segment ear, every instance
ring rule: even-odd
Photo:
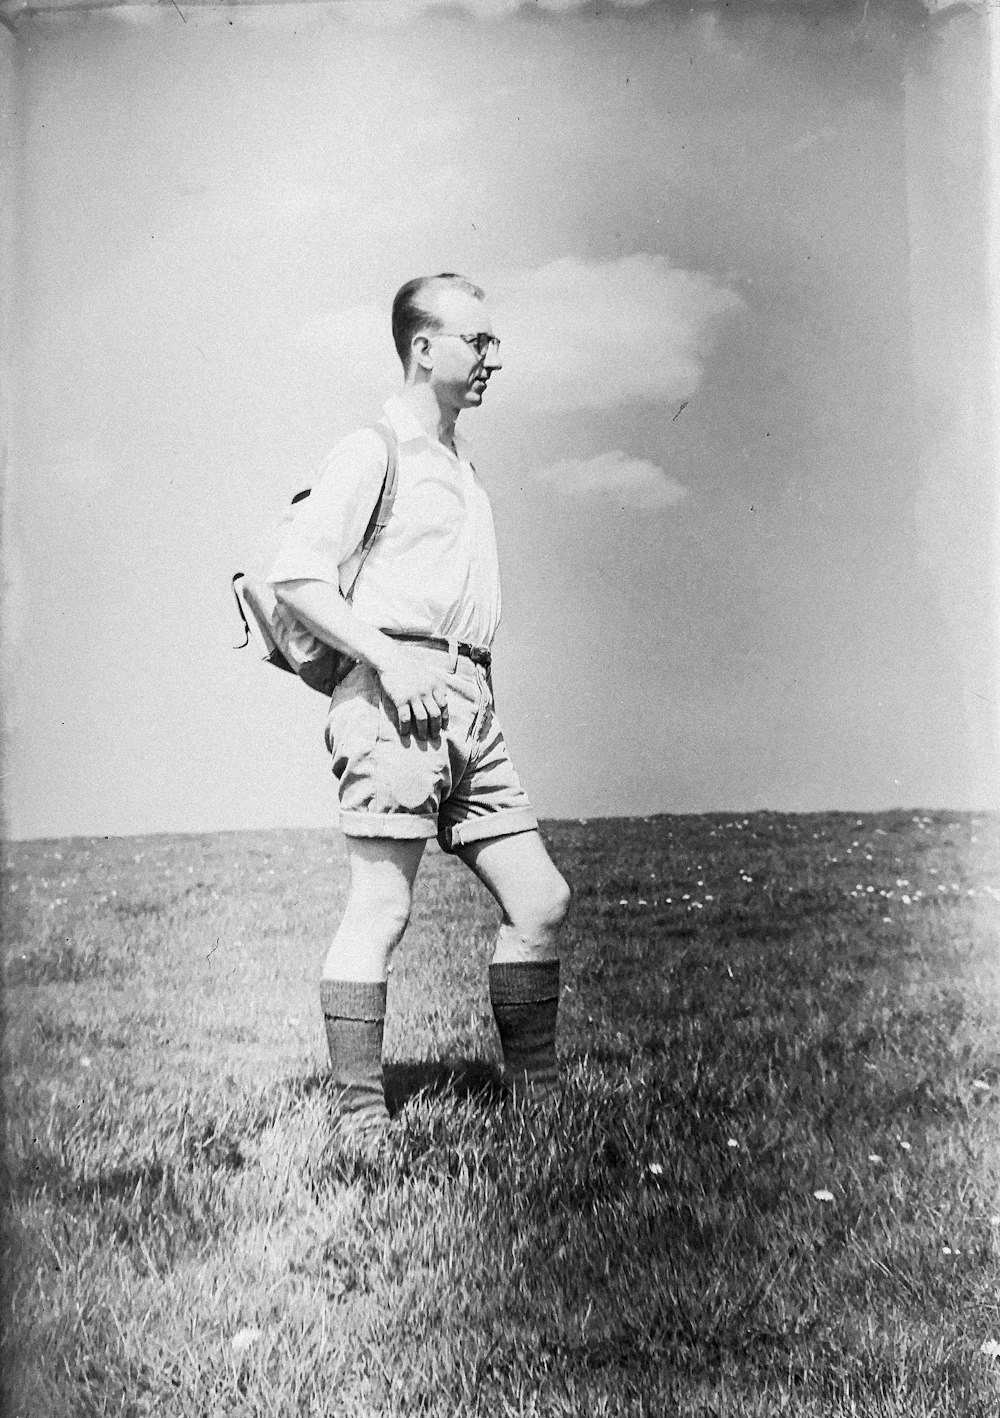
[[[411,365],[418,365],[423,368],[431,369],[433,362],[430,352],[430,337],[425,333],[421,333],[414,336],[411,342]]]

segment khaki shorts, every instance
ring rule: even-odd
[[[417,653],[433,657],[437,668],[445,670],[449,711],[447,726],[436,740],[420,741],[414,734],[403,739],[385,706],[375,671],[359,663],[334,691],[326,724],[326,741],[339,787],[339,823],[346,836],[409,839],[437,837],[446,853],[472,842],[536,829],[537,820],[508,754],[494,707],[488,672],[465,657],[441,650],[410,647]]]

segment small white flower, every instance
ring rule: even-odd
[[[89,1068],[93,1065],[91,1059],[87,1056],[82,1056],[80,1059],[80,1063],[81,1067],[85,1068]]]
[[[647,1167],[647,1171],[654,1176],[661,1176],[663,1173],[663,1166],[656,1162],[650,1162]]]
[[[988,1340],[983,1343],[980,1348],[980,1352],[986,1356],[992,1358],[1000,1358],[1000,1342],[993,1340]]]
[[[883,923],[891,923],[893,918],[889,917],[883,917],[882,920]]]
[[[950,1247],[944,1246],[942,1249],[942,1254],[947,1255],[951,1255],[952,1251]]]
[[[878,1154],[872,1153],[868,1155],[868,1160],[872,1163],[878,1164],[882,1162],[882,1157]]]
[[[237,1353],[243,1352],[252,1346],[261,1336],[261,1330],[256,1327],[246,1327],[235,1334],[231,1341],[231,1349]]]
[[[813,1192],[814,1198],[822,1202],[829,1203],[835,1200],[833,1193],[826,1189],[819,1189]]]
[[[971,1087],[976,1090],[986,1092],[990,1091],[991,1085],[986,1081],[981,1079],[977,1079],[972,1082]]]
[[[624,898],[619,900],[619,906],[628,906],[628,901]]]
[[[902,1149],[907,1151],[911,1150],[911,1144],[907,1141],[901,1139],[899,1144]]]
[[[727,1147],[731,1148],[738,1148],[739,1144],[738,1140],[734,1138],[729,1138],[727,1141]]]
[[[902,902],[906,905],[911,905],[911,897],[907,894],[903,894],[901,898]]]

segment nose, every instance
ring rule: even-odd
[[[483,359],[483,368],[491,373],[502,368],[502,363],[499,352],[499,346],[491,344],[486,354]]]

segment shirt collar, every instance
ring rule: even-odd
[[[397,394],[387,400],[383,407],[383,413],[394,429],[400,441],[405,442],[422,440],[433,446],[442,446],[428,436],[426,432],[404,401]],[[469,445],[463,434],[455,429],[455,446],[460,460],[468,461]]]

